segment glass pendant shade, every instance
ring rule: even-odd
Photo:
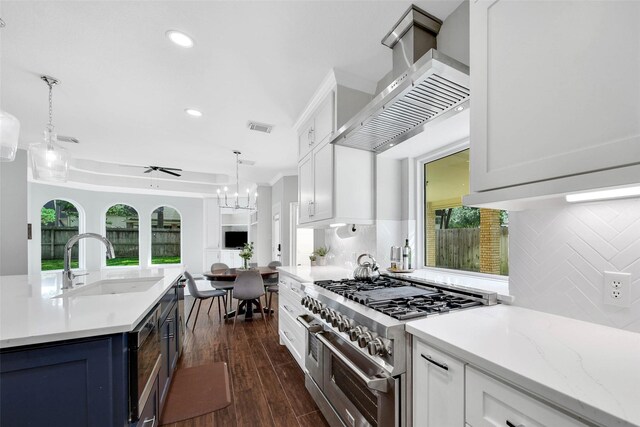
[[[29,148],[29,157],[30,155],[34,179],[45,181],[49,181],[66,182],[68,177],[68,169],[69,157],[66,149],[57,144],[57,135],[50,129],[44,130],[44,140],[39,143],[31,144]]]
[[[14,161],[18,145],[18,140],[20,125],[19,121],[12,115],[0,110],[0,161]]]

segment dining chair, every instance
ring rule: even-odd
[[[266,294],[265,298],[265,302],[267,306],[267,313],[271,316],[271,309],[273,294],[279,294],[279,289],[278,285],[279,281],[279,273],[276,272],[264,280]],[[269,263],[267,267],[274,269],[277,267],[282,266],[281,262],[276,260]]]
[[[257,300],[258,308],[267,327],[267,323],[260,297],[265,294],[264,284],[260,272],[257,270],[247,270],[245,271],[239,271],[234,283],[234,286],[232,292],[232,297],[238,300],[237,307],[237,311],[234,317],[234,330],[238,315],[241,300],[244,301],[247,305],[252,304],[252,300]]]
[[[227,292],[227,299],[231,305],[231,301],[230,294],[233,287],[233,284],[226,281],[211,281],[211,285],[213,289],[223,290]],[[211,270],[212,274],[215,270],[229,270],[229,266],[227,264],[223,263],[216,262],[211,265]],[[231,306],[229,306],[229,310],[231,310]]]
[[[214,289],[208,290],[200,290],[197,286],[196,281],[189,272],[185,271],[184,274],[187,280],[187,287],[191,296],[194,298],[189,314],[185,323],[187,325],[197,301],[198,303],[198,308],[192,328],[195,328],[202,301],[207,299],[212,298],[208,314],[213,304],[213,300],[217,298],[218,300],[219,317],[221,321],[222,319],[220,303],[220,299],[222,297],[225,314],[225,319],[227,318],[226,291]]]

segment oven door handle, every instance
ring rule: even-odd
[[[307,321],[304,315],[299,315],[301,316],[297,316],[297,321],[302,324],[309,333],[316,333],[322,331],[323,329],[321,325],[313,325]]]
[[[371,378],[359,369],[351,360],[341,353],[339,349],[332,344],[328,339],[324,337],[322,333],[314,334],[323,344],[325,346],[352,371],[371,389],[386,393],[389,386],[388,382],[391,376],[386,376],[378,378]]]

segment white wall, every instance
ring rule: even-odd
[[[281,248],[281,261],[283,265],[288,265],[290,258],[290,230],[291,226],[290,203],[297,202],[298,196],[298,180],[297,176],[284,176],[275,183],[272,187],[272,192],[271,196],[272,200],[272,213],[271,221],[276,214],[280,214],[280,224],[281,234],[280,238]],[[277,237],[272,235],[272,242],[277,243]]]
[[[516,298],[516,305],[628,330],[640,333],[640,199],[570,205],[566,208],[509,212],[509,229],[510,291]],[[633,302],[630,308],[611,307],[603,303],[603,271],[617,271],[631,273],[631,298]]]
[[[467,65],[471,62],[469,60],[470,44],[469,39],[470,35],[469,18],[469,1],[466,0],[453,12],[445,20],[437,37],[437,50]]]
[[[259,265],[266,265],[272,261],[271,247],[272,241],[272,224],[271,219],[272,195],[272,189],[268,186],[258,186],[257,190],[259,194],[258,201],[258,220],[254,227],[256,235],[251,237],[254,239],[256,253],[255,260]]]
[[[76,189],[38,183],[29,183],[29,222],[33,224],[33,238],[29,243],[29,274],[36,274],[40,273],[40,210],[45,203],[53,199],[60,199],[74,202],[80,213],[80,232],[92,232],[105,235],[105,214],[107,209],[114,204],[121,203],[127,204],[135,208],[139,215],[140,245],[140,267],[150,266],[151,242],[151,214],[158,206],[169,206],[174,208],[182,215],[181,236],[181,259],[185,268],[199,274],[203,271],[203,257],[205,229],[203,215],[203,198],[198,198],[119,193]],[[84,264],[80,267],[89,270],[97,270],[104,266],[104,248],[100,242],[85,239],[80,249],[84,254]]]
[[[27,274],[27,213],[28,207],[27,192],[27,154],[25,150],[18,150],[14,162],[0,162],[0,275],[8,275]]]
[[[357,257],[361,254],[369,253],[377,258],[376,248],[377,234],[375,225],[364,225],[360,226],[356,225],[356,235],[348,238],[340,238],[337,233],[337,228],[330,228],[325,230],[325,244],[330,250],[326,260],[328,264],[351,269],[355,269]]]

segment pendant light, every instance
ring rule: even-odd
[[[18,145],[18,140],[20,125],[19,121],[12,115],[4,111],[0,110],[0,161],[7,162],[14,161]]]
[[[0,110],[0,161],[14,161],[18,145],[18,140],[20,125],[19,121],[12,115],[4,111]],[[0,28],[4,28],[5,26],[4,20],[0,19]]]
[[[57,135],[54,131],[52,116],[52,87],[60,82],[56,79],[49,76],[41,76],[41,79],[49,86],[49,122],[44,132],[44,137],[43,141],[30,145],[29,150],[32,166],[34,178],[35,180],[66,182],[68,177],[68,162],[69,158],[67,150],[58,144]]]

